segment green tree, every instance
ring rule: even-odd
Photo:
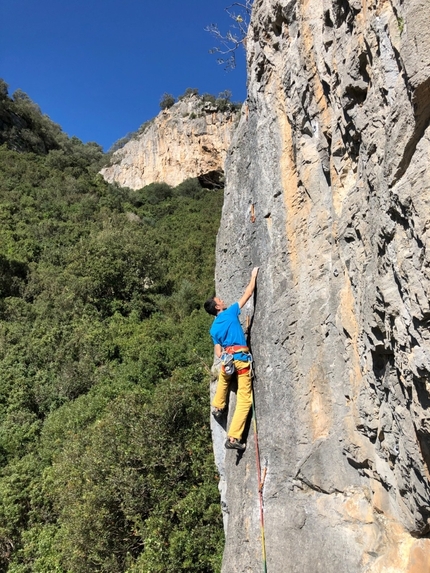
[[[171,108],[175,103],[175,101],[176,101],[174,96],[168,93],[164,93],[161,98],[160,101],[160,108],[163,110]]]
[[[164,201],[169,198],[173,195],[172,187],[165,183],[152,183],[135,192],[137,197],[134,200],[135,204],[139,203],[142,204],[148,203],[152,205],[156,205]]]
[[[186,570],[202,573],[219,571],[222,542],[222,524],[208,422],[207,374],[213,352],[207,332],[211,322],[200,303],[212,292],[215,242],[222,204],[222,192],[203,190],[195,179],[174,188],[160,183],[136,192],[108,184],[97,173],[105,156],[99,145],[69,138],[21,94],[16,102],[8,98],[4,106],[21,112],[31,135],[36,137],[32,151],[10,149],[23,140],[22,132],[5,131],[7,141],[0,149],[0,569],[4,573],[58,573],[99,571],[125,573]],[[54,147],[45,147],[50,137]]]
[[[1,77],[0,80],[0,101],[3,101],[7,99],[8,97],[8,85]]]
[[[181,100],[191,96],[196,96],[200,93],[199,92],[198,88],[192,88],[188,87],[182,95],[178,97],[178,100]]]

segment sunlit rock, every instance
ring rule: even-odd
[[[263,490],[268,572],[278,573],[425,573],[430,571],[430,441],[430,271],[429,267],[430,209],[430,13],[428,1],[336,0],[256,0],[247,40],[249,90],[226,164],[225,201],[217,245],[216,289],[225,302],[237,300],[246,285],[253,265],[261,265],[250,341],[255,362],[255,396],[262,467],[268,468]],[[247,450],[241,459],[222,448],[223,429],[214,426],[226,531],[223,573],[262,571],[262,551],[254,437],[251,425],[247,439]]]

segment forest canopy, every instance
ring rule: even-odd
[[[193,571],[200,573],[219,571],[223,538],[218,491],[209,430],[208,367],[211,362],[210,319],[201,308],[201,301],[212,294],[215,241],[223,198],[222,191],[202,190],[194,179],[176,188],[157,183],[136,192],[110,185],[97,174],[104,157],[100,147],[68,137],[28,99],[20,95],[13,101],[2,86],[1,117],[11,119],[11,106],[20,105],[27,127],[6,124],[0,149],[0,471],[0,571],[11,573],[88,573],[92,571],[131,573]]]

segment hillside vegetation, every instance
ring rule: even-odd
[[[210,320],[199,305],[212,292],[215,238],[222,204],[222,192],[205,191],[192,179],[173,189],[161,183],[133,192],[107,184],[97,173],[104,157],[100,147],[68,137],[22,95],[19,101],[26,124],[25,140],[40,143],[24,147],[17,119],[4,132],[0,152],[0,571],[11,573],[89,573],[218,572],[223,541],[216,475],[209,432],[208,366],[212,353],[208,332]],[[2,117],[10,117],[13,100],[3,93]]]

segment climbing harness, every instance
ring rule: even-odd
[[[231,375],[235,372],[235,368],[233,355],[227,352],[224,352],[221,357],[222,363],[222,367],[225,373],[230,376]]]
[[[225,347],[225,350],[221,356],[222,366],[223,371],[228,375],[232,375],[235,371],[239,375],[247,373],[250,370],[252,362],[252,357],[247,346],[237,345]],[[240,369],[236,369],[234,362],[234,355],[239,354],[246,355],[248,362],[249,360],[249,365],[244,368]]]
[[[257,478],[260,510],[260,527],[261,535],[262,555],[263,573],[267,573],[266,547],[265,542],[264,515],[264,504],[263,493],[264,483],[267,471],[267,460],[262,475],[261,467],[259,446],[257,424],[257,420],[253,387],[253,382],[252,385],[251,396],[252,398],[252,418],[253,424],[256,459]],[[250,321],[249,317],[247,317],[246,323],[246,330],[249,338]],[[250,365],[252,382],[254,381],[255,376],[251,361]]]
[[[233,354],[241,352],[248,354],[249,352],[249,350],[247,346],[237,345],[232,345],[234,346],[229,346],[225,348],[225,351],[230,354]]]
[[[242,369],[236,369],[237,374],[240,375],[247,373],[251,369],[251,365],[248,365],[248,366]]]

